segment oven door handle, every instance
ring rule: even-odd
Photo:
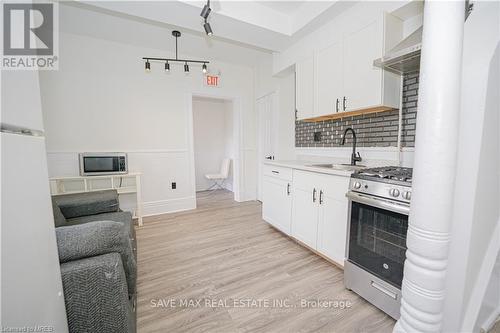
[[[409,215],[410,210],[409,206],[400,204],[380,198],[375,199],[367,196],[349,191],[346,193],[346,197],[353,201],[368,205],[379,208],[388,210],[399,213],[405,215]]]

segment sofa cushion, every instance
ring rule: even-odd
[[[126,277],[120,255],[115,252],[68,262],[61,264],[61,273],[64,292],[64,299],[66,308],[69,332],[76,333],[104,332],[109,333],[136,333],[135,324],[136,315],[134,309],[135,296],[129,299]]]
[[[54,201],[55,200],[65,218],[67,219],[103,213],[114,212],[119,212],[119,205],[118,194],[116,190],[103,190],[105,191],[100,191],[52,196]]]
[[[136,277],[137,271],[135,258],[133,254],[131,242],[126,231],[121,223],[112,221],[99,221],[76,225],[56,228],[56,236],[58,249],[59,259],[61,263],[115,252],[120,254],[126,276],[128,287],[128,291],[130,295],[135,294]]]
[[[66,219],[62,213],[59,207],[55,201],[56,200],[52,200],[52,204],[54,220],[55,227],[58,227],[66,225]]]
[[[126,229],[129,233],[132,239],[135,233],[134,228],[132,221],[132,216],[130,212],[119,211],[121,212],[105,213],[99,214],[79,217],[70,219],[67,220],[66,225],[75,225],[92,222],[101,221],[111,221],[120,222],[124,224]]]

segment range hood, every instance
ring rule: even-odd
[[[420,27],[415,31],[400,42],[384,56],[374,61],[373,65],[397,74],[401,74],[418,71],[420,67],[420,56],[422,44],[422,33],[423,27]]]
[[[422,35],[423,27],[420,27],[400,42],[386,54],[381,58],[374,60],[373,65],[378,67],[400,75],[412,72],[419,71],[420,67],[420,57],[422,45]],[[473,5],[469,0],[465,0],[465,19],[466,21],[473,9]]]

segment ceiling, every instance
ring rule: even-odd
[[[224,41],[270,53],[285,50],[299,38],[308,33],[313,31],[337,15],[354,5],[354,1],[237,1],[211,0],[212,12],[208,18],[214,32],[212,39]],[[100,12],[108,14],[155,24],[165,24],[187,33],[203,35],[202,19],[199,14],[206,1],[176,0],[172,1],[86,1],[77,1],[80,6],[86,6]]]
[[[308,1],[254,1],[257,3],[264,6],[268,7],[272,9],[283,13],[284,14],[290,15],[295,14],[302,5]]]
[[[252,66],[263,61],[269,61],[271,53],[239,43],[219,38],[208,38],[204,32],[192,32],[169,24],[161,23],[107,11],[73,1],[74,2],[60,2],[59,11],[59,32],[106,40],[139,47],[151,50],[139,56],[173,57],[175,48],[175,39],[170,32],[175,29],[181,30],[182,35],[178,42],[179,58],[202,58],[213,62],[218,61],[241,66]],[[66,43],[59,46],[64,48]],[[100,56],[98,51],[95,56]]]

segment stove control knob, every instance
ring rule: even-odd
[[[402,193],[402,197],[407,200],[410,200],[411,198],[411,193],[410,191],[406,191]]]
[[[398,197],[400,193],[401,192],[397,189],[390,189],[389,194],[394,197]]]
[[[361,183],[359,182],[354,182],[353,187],[355,189],[360,189],[361,187]]]

